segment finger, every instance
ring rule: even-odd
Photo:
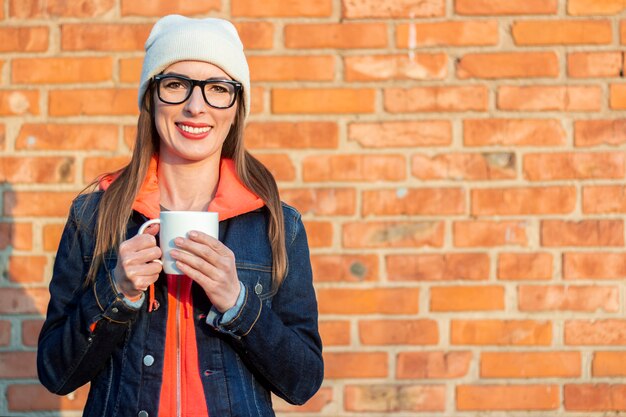
[[[185,262],[180,260],[176,260],[176,266],[187,276],[193,280],[197,282],[204,288],[207,282],[210,278],[196,268]]]
[[[149,275],[159,274],[162,269],[162,264],[155,262],[150,262],[148,263],[136,264],[128,266],[125,271],[125,273],[129,280],[133,281],[142,276]]]
[[[162,264],[157,262],[150,262],[145,264],[141,265],[141,275],[151,275],[149,276],[161,274],[160,273],[163,268]]]
[[[149,263],[157,259],[161,259],[162,253],[159,246],[152,247],[131,253],[124,253],[121,257],[123,265],[127,267],[133,265]]]
[[[162,250],[157,246],[141,250],[135,253],[136,258],[137,262],[142,263],[149,263],[157,259],[161,259],[162,255]]]
[[[212,248],[221,255],[226,255],[230,250],[223,244],[217,239],[205,233],[199,231],[193,230],[188,233],[188,238],[195,242],[206,244]]]
[[[172,258],[181,263],[204,275],[208,278],[213,280],[218,279],[222,275],[220,270],[210,263],[203,258],[191,253],[186,252],[178,250],[172,250],[170,254]]]
[[[156,238],[150,234],[144,234],[140,235],[137,235],[121,243],[119,249],[120,252],[127,252],[127,253],[139,251],[139,250],[157,246]]]
[[[176,238],[175,241],[176,246],[181,249],[199,257],[210,263],[210,264],[217,265],[220,263],[220,255],[213,247],[210,243],[194,241],[190,239],[180,238]]]
[[[198,270],[184,262],[180,261],[176,261],[176,265],[184,275],[188,277],[200,285],[207,294],[212,293],[216,283],[211,277]]]

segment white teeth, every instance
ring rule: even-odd
[[[194,134],[199,134],[208,132],[210,129],[210,127],[203,127],[201,128],[197,127],[193,127],[182,124],[179,124],[179,126],[183,131]]]

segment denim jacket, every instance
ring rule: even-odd
[[[246,286],[246,296],[240,312],[233,320],[214,328],[206,323],[206,316],[212,306],[202,289],[194,283],[192,293],[200,376],[210,417],[273,416],[270,391],[292,404],[303,404],[318,390],[323,379],[322,347],[317,324],[317,303],[313,287],[307,239],[299,213],[283,203],[288,271],[278,290],[272,288],[271,249],[267,234],[268,210],[263,208],[220,222],[220,240],[234,252],[239,280]],[[160,307],[149,312],[147,301],[138,309],[131,308],[115,290],[111,273],[117,262],[116,253],[108,253],[94,283],[85,286],[84,281],[92,259],[97,208],[102,192],[79,196],[72,205],[57,253],[50,289],[51,296],[46,319],[39,338],[37,361],[39,379],[49,391],[64,396],[90,381],[91,385],[83,416],[113,417],[120,416],[157,417],[162,376],[167,310],[167,282],[163,273],[155,284],[155,295]],[[146,218],[134,210],[127,225],[127,237],[134,236]]]

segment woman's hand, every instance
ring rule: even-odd
[[[155,225],[147,228],[144,234],[137,235],[121,243],[118,250],[118,258],[116,266],[113,273],[116,284],[119,290],[129,299],[137,299],[152,284],[157,280],[162,268],[161,264],[153,261],[161,258],[162,254],[161,249],[157,246],[155,236],[159,230],[159,226]]]
[[[171,250],[171,257],[176,260],[176,265],[183,273],[196,282],[203,288],[209,299],[219,312],[223,313],[235,305],[240,292],[240,285],[236,270],[234,253],[218,240],[202,232],[193,231],[188,234],[188,238],[176,238],[174,242],[180,250]]]

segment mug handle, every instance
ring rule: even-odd
[[[159,218],[155,218],[147,221],[141,225],[137,233],[139,236],[139,234],[143,234],[148,227],[153,224],[160,224],[160,220]]]
[[[137,233],[137,235],[143,234],[148,227],[153,224],[160,224],[160,220],[159,218],[155,218],[147,221],[141,225]],[[162,265],[163,264],[161,260],[159,259],[155,259],[151,262],[156,262]]]

